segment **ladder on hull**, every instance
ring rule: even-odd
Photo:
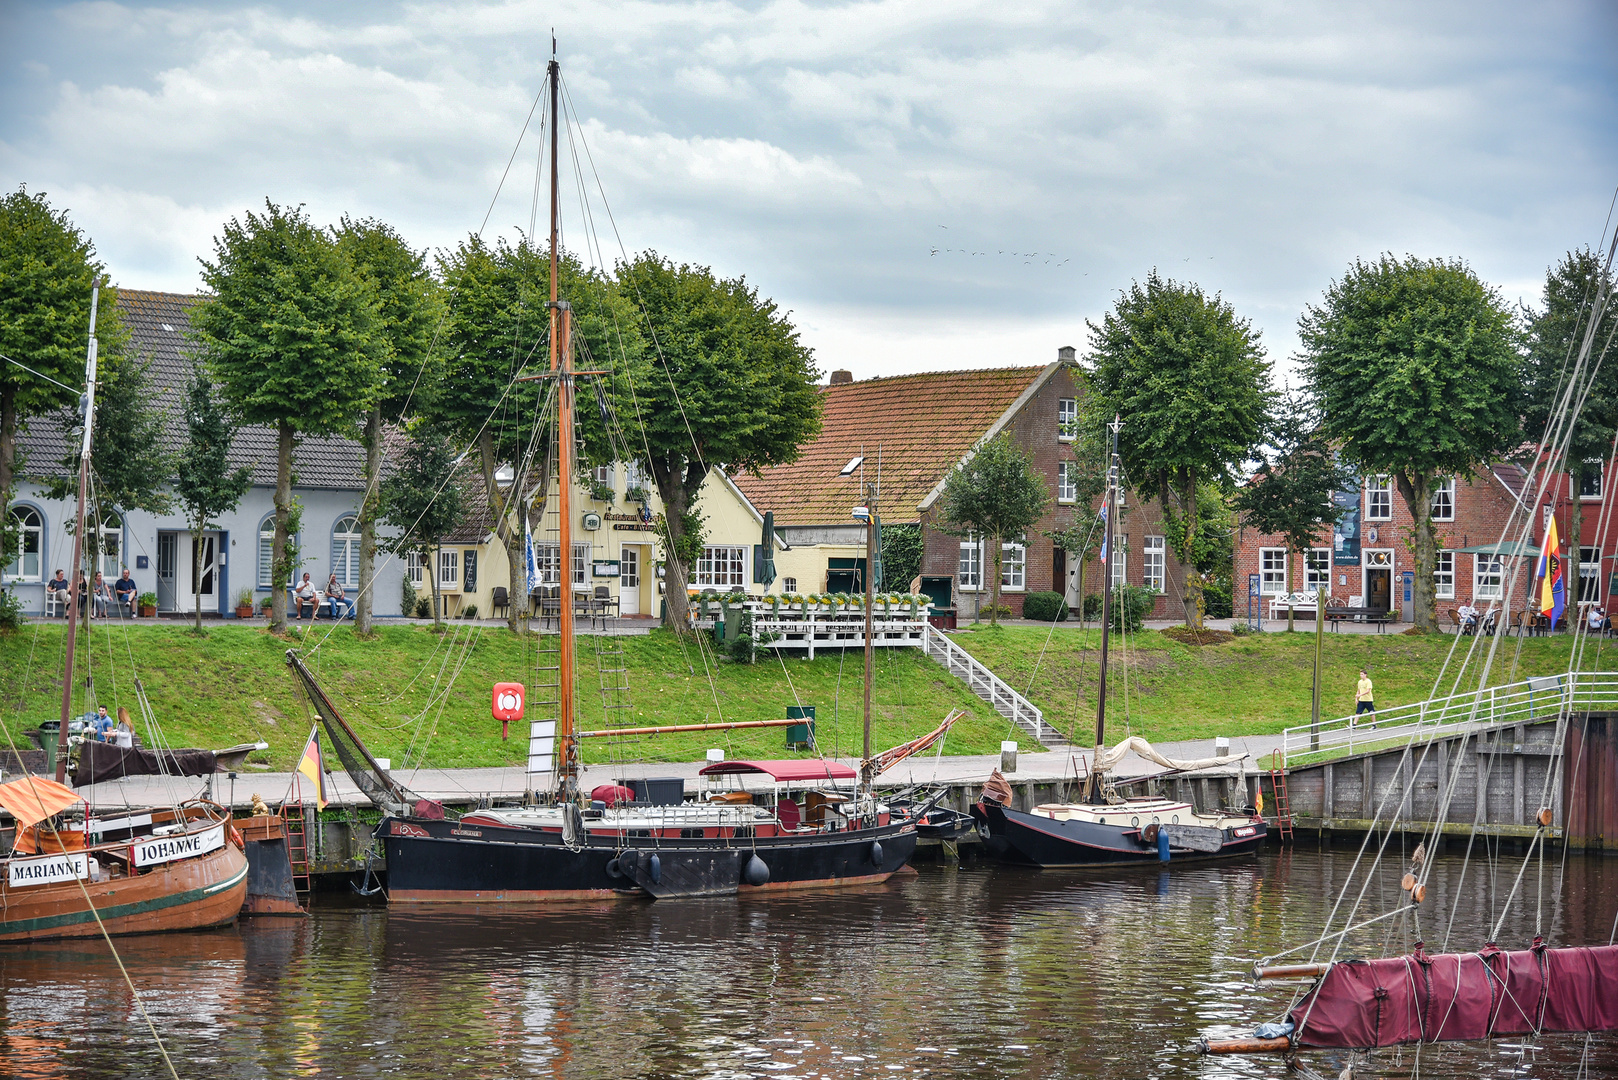
[[[300,904],[307,906],[312,889],[312,881],[309,863],[305,814],[303,803],[299,800],[284,803],[281,810],[294,888]]]
[[[1268,771],[1276,816],[1277,830],[1283,844],[1290,844],[1293,839],[1293,827],[1289,804],[1286,773],[1284,768],[1273,768]]]

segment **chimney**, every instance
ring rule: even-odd
[[[854,382],[851,371],[844,369],[837,369],[830,373],[829,385],[833,385],[848,384]]]
[[[1063,346],[1058,348],[1058,362],[1067,365],[1072,365],[1076,363],[1076,351],[1074,346]]]

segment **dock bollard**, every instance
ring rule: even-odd
[[[1214,756],[1219,757],[1230,755],[1230,741],[1228,737],[1216,737],[1215,741]]]
[[[1018,745],[1016,741],[1001,741],[1001,771],[1008,774],[1016,772]]]

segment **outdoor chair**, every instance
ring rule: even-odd
[[[612,595],[610,587],[605,585],[599,585],[594,587],[594,593],[591,603],[592,613],[605,617],[609,613],[617,615],[618,599]]]
[[[541,586],[539,590],[539,608],[542,627],[546,620],[556,620],[559,624],[561,607],[560,586]]]
[[[47,589],[45,595],[45,613],[47,617],[58,617],[65,614],[67,590]]]
[[[505,587],[493,587],[491,597],[491,614],[509,610],[510,604],[508,592]]]
[[[1448,613],[1455,628],[1455,632],[1459,635],[1462,631],[1462,622],[1460,617],[1455,609],[1450,609]]]
[[[776,810],[777,816],[783,831],[792,832],[798,829],[802,820],[802,814],[801,809],[796,802],[789,799],[782,799],[777,803]]]

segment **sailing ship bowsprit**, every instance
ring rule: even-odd
[[[915,849],[917,808],[891,808],[874,797],[869,780],[887,764],[942,738],[955,715],[927,736],[875,758],[870,755],[867,710],[866,759],[860,774],[846,764],[824,760],[747,760],[710,763],[701,770],[697,799],[640,800],[616,782],[585,793],[580,787],[580,739],[623,732],[580,732],[574,692],[574,605],[558,604],[558,718],[530,722],[531,776],[540,757],[556,779],[548,799],[450,817],[439,804],[417,798],[377,765],[293,651],[287,656],[348,772],[384,815],[375,833],[386,855],[388,899],[394,903],[468,902],[525,904],[544,901],[620,896],[694,896],[882,882],[903,867]],[[551,381],[552,437],[560,552],[572,551],[570,482],[575,470],[574,400],[578,380],[602,373],[576,371],[572,358],[573,310],[558,292],[557,154],[559,65],[553,57],[548,67],[552,164],[549,370],[526,378]],[[638,732],[760,726],[760,721],[633,729]]]
[[[1013,809],[1010,787],[996,773],[971,811],[989,850],[1002,860],[1048,868],[1115,865],[1209,859],[1254,854],[1267,839],[1267,825],[1257,812],[1200,812],[1192,804],[1160,797],[1130,797],[1119,794],[1107,781],[1108,772],[1132,749],[1176,771],[1209,768],[1241,760],[1242,754],[1189,762],[1159,756],[1143,739],[1132,738],[1109,750],[1105,742],[1106,689],[1113,588],[1104,588],[1094,756],[1082,796],[1078,801],[1037,805],[1027,812]],[[1102,543],[1103,581],[1110,583],[1120,478],[1117,444],[1120,422],[1113,421],[1104,516],[1106,534]]]

